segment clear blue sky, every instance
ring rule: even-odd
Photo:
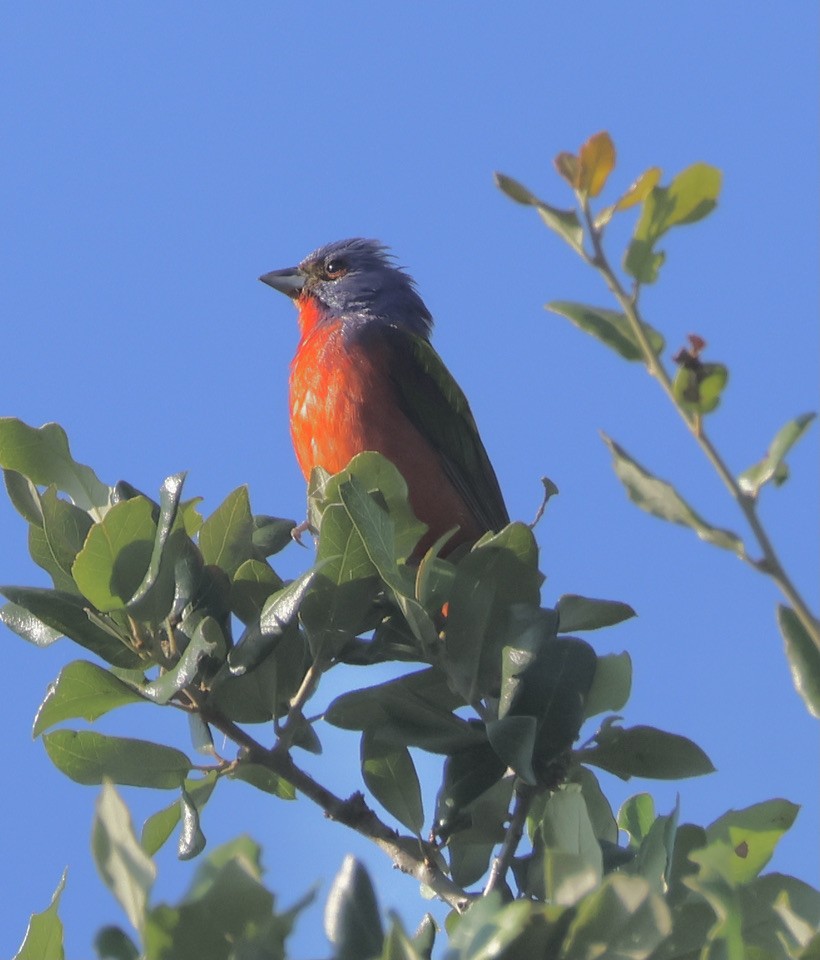
[[[286,379],[297,330],[291,305],[255,280],[261,272],[291,264],[323,242],[357,234],[382,238],[413,274],[438,323],[434,342],[470,398],[514,517],[530,519],[539,503],[539,476],[547,473],[562,490],[539,529],[547,604],[566,591],[628,601],[641,616],[593,639],[600,651],[630,650],[636,680],[625,722],[653,724],[690,736],[710,753],[719,773],[683,784],[611,783],[612,802],[649,788],[667,812],[680,790],[683,819],[705,824],[725,810],[780,795],[804,805],[773,866],[818,884],[818,731],[793,693],[774,620],[775,588],[730,556],[636,511],[613,476],[598,430],[605,429],[641,461],[677,484],[710,521],[746,532],[720,486],[649,378],[542,308],[552,298],[607,304],[605,290],[531,212],[509,202],[492,187],[492,170],[504,170],[560,204],[567,198],[550,160],[602,128],[611,131],[620,152],[614,181],[624,188],[642,168],[659,163],[669,175],[700,159],[724,170],[724,193],[714,216],[669,238],[662,279],[643,299],[647,317],[677,347],[694,331],[731,370],[730,390],[709,427],[733,469],[757,460],[782,422],[817,406],[818,15],[816,5],[650,4],[331,4],[249,3],[6,4],[0,41],[0,176],[2,363],[0,414],[65,425],[76,456],[110,483],[122,477],[150,492],[170,473],[189,469],[188,494],[203,494],[208,512],[235,486],[248,482],[256,512],[298,516],[305,496],[287,432]],[[5,691],[0,703],[4,744],[0,956],[15,952],[30,912],[44,908],[65,864],[71,869],[63,904],[69,957],[89,956],[91,935],[104,922],[126,922],[98,879],[88,853],[95,790],[72,784],[53,768],[29,728],[47,684],[77,651],[66,641],[41,653],[4,631]],[[217,791],[203,824],[212,845],[247,830],[264,844],[270,884],[288,904],[319,880],[321,902],[346,851],[362,857],[378,879],[383,906],[398,906],[411,927],[423,912],[413,881],[393,873],[377,850],[328,823],[306,802],[279,804],[239,784]],[[818,428],[791,457],[794,478],[781,490],[766,490],[763,513],[784,560],[817,609]],[[0,499],[0,582],[45,584],[28,557],[23,521]],[[358,746],[353,738],[328,738],[333,785],[343,793],[358,788]],[[103,732],[161,735],[148,706],[99,723]],[[168,852],[161,856],[157,898],[175,899],[191,873]],[[317,912],[300,927],[293,945],[301,956],[324,953]],[[126,791],[138,823],[171,796]],[[309,559],[292,546],[280,571],[293,576]]]

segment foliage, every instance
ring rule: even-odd
[[[543,607],[537,547],[531,527],[518,522],[450,554],[444,537],[418,562],[413,551],[425,531],[409,506],[404,478],[378,453],[362,453],[335,477],[316,470],[310,484],[308,514],[316,536],[316,563],[287,583],[270,562],[294,534],[294,521],[254,514],[246,488],[236,490],[207,518],[183,494],[184,474],[166,478],[155,501],[124,481],[110,487],[72,457],[66,435],[56,423],[38,429],[9,418],[0,420],[0,461],[10,499],[27,524],[31,558],[51,576],[53,589],[6,586],[0,621],[39,648],[65,637],[84,651],[56,677],[37,713],[34,729],[54,764],[75,782],[101,786],[92,838],[93,858],[132,928],[105,927],[94,944],[99,958],[270,959],[287,956],[287,939],[309,898],[282,912],[262,880],[259,848],[246,837],[206,854],[207,805],[215,790],[238,778],[279,800],[311,800],[329,817],[371,839],[398,867],[451,907],[442,955],[451,960],[499,957],[593,958],[808,957],[820,955],[820,894],[795,878],[763,871],[798,810],[783,798],[728,812],[706,827],[679,822],[678,809],[659,815],[649,794],[637,794],[614,813],[595,773],[678,780],[712,771],[707,754],[682,735],[622,722],[633,679],[629,654],[598,656],[593,642],[575,636],[626,622],[635,613],[626,603],[567,595]],[[763,485],[786,480],[785,456],[810,423],[809,414],[785,426],[762,461],[734,479],[702,428],[728,382],[725,365],[703,360],[704,341],[693,337],[671,378],[663,365],[664,338],[638,315],[637,289],[657,279],[665,259],[657,244],[675,226],[695,222],[716,206],[720,174],[700,163],[661,187],[659,170],[649,169],[613,205],[591,212],[614,164],[614,148],[605,134],[555,162],[577,197],[578,211],[550,207],[518,183],[499,174],[498,183],[513,199],[536,208],[545,223],[604,276],[621,310],[558,302],[553,309],[657,377],[741,506],[763,555],[757,561],[744,538],[708,523],[674,490],[607,437],[617,473],[636,504],[747,560],[776,580],[787,597],[779,618],[796,684],[808,706],[817,710],[820,675],[816,625],[773,552],[754,508]],[[364,866],[348,858],[328,895],[324,927],[336,958],[429,958],[438,931],[428,915],[411,936],[394,916],[385,919]],[[188,715],[192,749],[105,734],[81,726],[135,702]],[[338,797],[299,766],[299,751],[320,752],[325,723],[358,734],[362,791]],[[174,834],[180,859],[200,858],[190,888],[177,905],[154,902],[154,855]],[[305,711],[327,672],[392,662],[399,675],[340,695],[317,718]],[[17,957],[63,957],[59,909],[62,878],[49,908],[33,917]],[[628,295],[605,259],[601,240],[613,216],[641,207],[623,267],[635,284]],[[171,791],[174,799],[147,819],[138,839],[115,784]],[[425,810],[414,758],[420,751],[443,758],[435,810]],[[216,753],[214,731],[236,748],[229,759]]]

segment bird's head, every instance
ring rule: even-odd
[[[354,326],[371,322],[387,323],[425,337],[429,336],[433,318],[417,292],[412,278],[395,264],[386,247],[375,240],[355,238],[330,243],[311,253],[296,267],[272,271],[258,278],[263,282],[294,299],[302,309],[309,302],[317,312],[319,321],[340,319]]]

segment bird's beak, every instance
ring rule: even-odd
[[[305,282],[305,276],[297,266],[267,273],[259,277],[260,280],[276,290],[285,294],[293,299],[298,299]]]

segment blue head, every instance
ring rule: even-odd
[[[259,277],[262,281],[297,300],[310,297],[329,318],[340,318],[355,324],[379,322],[402,328],[426,338],[431,333],[432,317],[418,293],[411,277],[396,266],[386,247],[375,240],[355,238],[326,244],[307,256],[297,267],[274,271]]]

